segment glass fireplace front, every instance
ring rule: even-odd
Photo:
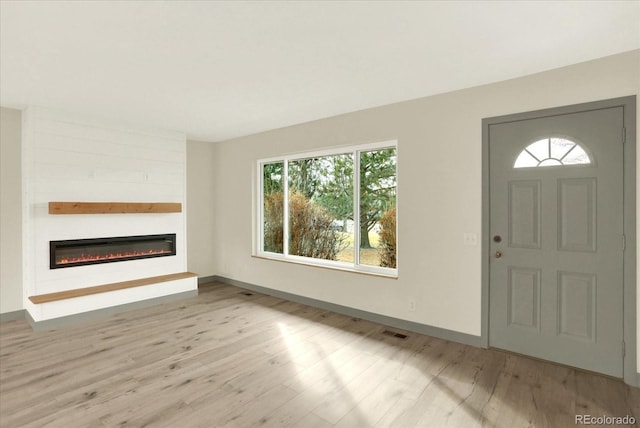
[[[157,257],[171,256],[176,255],[176,234],[163,234],[159,235],[152,235],[102,238],[56,241],[50,241],[50,268],[53,269],[87,265]]]

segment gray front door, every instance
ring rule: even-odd
[[[615,107],[489,125],[490,238],[489,299],[490,310],[489,329],[490,346],[618,377],[623,375],[623,263],[624,247],[623,224],[623,107]]]

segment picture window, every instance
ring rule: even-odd
[[[391,276],[397,276],[397,147],[395,141],[378,144],[348,147],[329,151],[305,153],[258,161],[259,190],[258,255],[264,257],[349,270],[368,272]]]

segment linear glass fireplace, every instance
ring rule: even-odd
[[[171,256],[176,255],[176,234],[163,234],[159,235],[152,235],[102,238],[56,241],[50,241],[50,268],[53,269],[87,265],[157,257]]]

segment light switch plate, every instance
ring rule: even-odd
[[[478,238],[476,233],[464,233],[463,237],[464,241],[464,245],[469,246],[477,246],[478,244]]]

